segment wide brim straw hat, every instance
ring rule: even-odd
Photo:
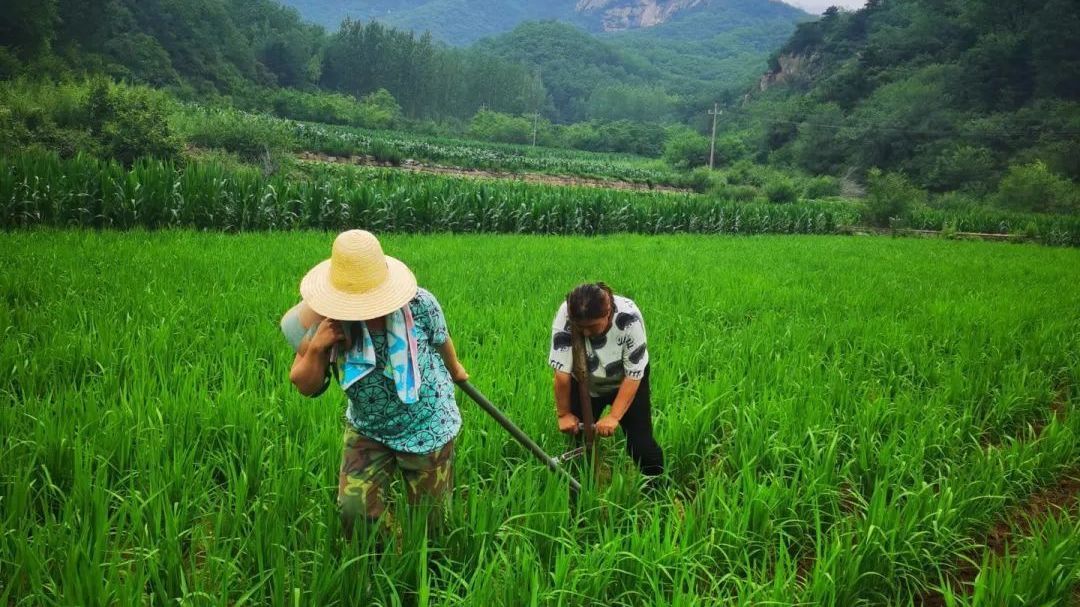
[[[401,261],[385,255],[379,242],[373,234],[362,230],[350,230],[339,235],[334,241],[331,257],[310,270],[300,283],[300,292],[305,303],[318,314],[335,320],[356,321],[368,320],[384,316],[406,305],[417,294],[417,281],[410,269]]]

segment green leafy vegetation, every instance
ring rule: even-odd
[[[859,220],[859,207],[843,201],[813,202],[796,205],[747,204],[700,195],[574,187],[555,187],[503,180],[468,179],[386,169],[363,169],[318,163],[308,164],[300,175],[270,175],[253,167],[232,168],[212,162],[193,161],[180,168],[168,162],[142,160],[130,168],[82,155],[65,161],[49,154],[24,154],[0,161],[0,227],[81,226],[100,228],[187,227],[232,231],[297,229],[301,228],[340,229],[361,225],[377,231],[416,232],[480,232],[574,234],[703,232],[708,233],[832,233]]]
[[[760,161],[795,166],[817,174],[865,174],[872,168],[905,175],[915,186],[932,192],[961,191],[1006,208],[1045,212],[1075,212],[1080,151],[1080,46],[1065,41],[1080,39],[1080,15],[1073,4],[1059,0],[992,2],[907,0],[898,2],[871,2],[856,12],[828,10],[821,20],[801,24],[788,42],[773,55],[771,74],[763,80],[766,91],[753,93],[750,103],[729,109],[721,128],[751,145]]]
[[[571,516],[566,486],[460,394],[464,425],[456,446],[454,501],[436,527],[395,493],[387,530],[364,527],[355,545],[343,545],[334,500],[341,445],[343,400],[336,388],[314,402],[298,395],[286,378],[294,354],[276,328],[281,314],[296,302],[298,277],[326,256],[332,236],[324,232],[244,234],[41,230],[0,234],[0,324],[7,332],[0,344],[0,411],[4,464],[0,469],[0,560],[3,603],[120,604],[195,602],[292,606],[297,604],[558,605],[581,595],[609,605],[815,604],[856,606],[911,603],[963,564],[993,524],[1027,496],[1080,462],[1076,384],[1080,381],[1080,250],[979,243],[847,237],[571,237],[415,235],[383,237],[385,251],[404,260],[440,299],[471,380],[549,451],[560,453],[566,441],[556,430],[545,358],[551,316],[568,288],[586,277],[607,279],[639,304],[649,320],[655,428],[670,465],[670,490],[648,499],[620,438],[602,444],[611,480],[587,491]],[[1017,594],[1040,604],[1065,604],[1075,578],[1076,524],[1065,519],[1018,546],[1018,557],[984,572],[980,605],[1001,605]],[[648,251],[632,273],[625,270],[627,251]],[[1050,406],[1060,397],[1065,416],[1055,419]]]

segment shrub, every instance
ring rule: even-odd
[[[716,139],[714,159],[714,167],[724,167],[735,163],[746,158],[749,154],[749,149],[741,139],[732,135]]]
[[[565,147],[589,151],[630,153],[639,155],[655,157],[663,153],[664,143],[667,136],[666,129],[661,125],[620,120],[618,121],[594,121],[575,123],[562,128],[558,138]]]
[[[5,80],[13,78],[21,72],[23,67],[17,56],[8,47],[0,46],[0,80]]]
[[[833,177],[825,176],[819,176],[807,180],[804,189],[804,198],[808,200],[814,200],[838,196],[841,194],[841,185],[839,180]]]
[[[1067,213],[1080,211],[1080,191],[1073,183],[1051,172],[1043,162],[1037,161],[1030,164],[1011,167],[999,185],[996,197],[997,205],[1014,210],[1055,213]]]
[[[684,187],[689,188],[699,193],[708,191],[716,185],[716,177],[713,171],[705,167],[698,167],[686,175],[683,182]]]
[[[372,156],[378,161],[388,163],[394,166],[399,166],[404,161],[404,155],[397,147],[381,140],[375,140],[371,142],[369,150]]]
[[[992,152],[988,148],[965,145],[954,145],[939,152],[931,163],[927,180],[929,186],[940,191],[959,189],[963,189],[976,193],[984,193],[987,182],[992,184],[995,170],[995,163]]]
[[[150,156],[166,159],[176,157],[181,151],[181,142],[168,122],[173,103],[166,94],[144,87],[115,84],[103,77],[89,82],[57,84],[19,80],[0,84],[0,141],[6,149],[34,146],[57,151],[63,158],[82,153],[112,157],[129,166],[137,157]]]
[[[798,198],[798,191],[795,185],[790,179],[782,178],[778,178],[769,182],[765,188],[765,194],[768,201],[772,203],[783,204],[787,204],[797,202]]]
[[[523,117],[517,117],[488,110],[482,110],[473,117],[469,127],[469,135],[475,138],[490,141],[506,143],[526,144],[532,142],[533,125],[532,121]]]
[[[98,133],[104,154],[129,165],[141,157],[174,158],[181,152],[181,141],[173,132],[169,124],[169,102],[159,93],[142,88],[113,88],[104,95],[104,107],[94,107],[91,111],[100,112],[102,119]],[[98,94],[91,94],[92,101],[98,98]]]
[[[685,169],[706,165],[708,161],[709,149],[709,139],[689,129],[680,129],[671,131],[665,144],[663,157],[672,167]]]
[[[714,191],[716,196],[723,200],[729,200],[741,203],[751,203],[758,199],[760,193],[758,189],[752,186],[742,185],[726,185],[718,188]]]
[[[225,150],[235,153],[246,161],[255,161],[273,153],[294,148],[293,134],[287,123],[267,116],[262,116],[231,109],[189,108],[174,117],[179,132],[192,144],[200,147]]]
[[[885,173],[874,167],[868,173],[867,177],[868,195],[866,200],[868,220],[875,226],[886,227],[899,224],[896,222],[904,217],[913,205],[925,203],[926,193],[915,186],[901,173]]]

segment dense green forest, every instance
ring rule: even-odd
[[[1075,190],[1068,181],[1080,179],[1080,10],[1072,0],[897,0],[874,0],[857,12],[829,10],[820,21],[803,24],[772,59],[771,72],[763,80],[764,89],[730,103],[721,131],[745,144],[759,161],[792,165],[818,174],[862,173],[874,167],[901,172],[920,186],[933,191],[963,190],[978,196],[988,194],[1000,183],[1029,189],[1028,196],[1005,196],[1004,203],[1043,210],[1078,210]]]
[[[466,0],[283,0],[284,4],[297,8],[304,17],[332,30],[347,18],[367,20],[375,19],[399,29],[418,32],[431,32],[436,39],[459,47],[508,32],[525,22],[555,20],[592,33],[605,32],[605,14],[631,14],[647,3],[625,0],[602,2],[581,2],[577,0],[501,0],[494,2]],[[645,39],[661,40],[660,53],[678,53],[705,62],[754,49],[754,59],[773,50],[789,36],[796,22],[810,18],[803,11],[782,2],[754,0],[707,0],[703,2],[684,2],[685,6],[673,12],[665,23],[645,28],[635,28],[633,24],[626,24],[630,31],[611,32],[607,37],[629,51],[645,50],[637,43]],[[626,36],[627,44],[622,44],[623,35],[635,30],[650,33],[644,37]],[[754,38],[768,40],[769,47],[753,49]],[[729,34],[735,34],[734,38],[724,39],[719,47],[710,44]],[[661,0],[656,5],[675,4]],[[710,52],[718,48],[719,58]]]
[[[68,155],[83,151],[129,159],[141,151],[158,154],[192,142],[169,125],[191,124],[183,104],[222,106],[298,120],[381,129],[391,128],[493,141],[661,156],[676,171],[708,164],[710,119],[705,110],[718,100],[722,107],[714,156],[718,169],[753,162],[805,174],[840,177],[854,195],[873,183],[886,184],[911,201],[952,207],[997,206],[1046,212],[1076,212],[1080,203],[1080,12],[1070,0],[977,1],[879,0],[857,11],[828,10],[821,20],[802,23],[783,39],[761,27],[732,28],[714,11],[692,11],[652,28],[596,36],[570,24],[548,21],[521,24],[510,32],[461,49],[375,22],[346,22],[333,33],[304,21],[298,12],[270,0],[10,0],[0,14],[0,141],[9,147],[42,146]],[[274,131],[239,133],[235,127],[210,138],[251,158],[251,150],[275,148],[253,141]],[[769,2],[776,14],[759,13],[760,24],[779,24],[795,10]],[[773,51],[760,73],[742,47]],[[151,88],[105,86],[86,79],[103,78]],[[67,83],[59,88],[42,86],[41,80]],[[697,51],[677,54],[679,44]]]
[[[302,20],[298,12],[270,0],[10,0],[0,18],[0,78],[26,73],[62,76],[103,73],[122,80],[172,89],[185,100],[227,95],[231,102],[256,110],[268,110],[267,89],[327,90],[362,97],[384,88],[394,96],[406,116],[419,119],[469,119],[481,108],[512,114],[539,112],[555,122],[628,119],[643,122],[666,122],[692,111],[684,102],[724,87],[741,86],[766,67],[767,52],[783,42],[803,13],[785,5],[754,0],[741,0],[729,7],[695,10],[649,30],[598,38],[577,27],[557,22],[527,23],[508,33],[466,49],[450,48],[430,35],[397,30],[373,21],[346,21],[330,32]],[[511,2],[485,13],[501,16],[538,3]],[[437,3],[428,3],[424,10],[435,10]]]
[[[0,77],[22,73],[47,74],[59,77],[104,73],[115,78],[174,89],[183,99],[225,95],[254,109],[266,109],[268,91],[284,87],[310,91],[320,88],[361,97],[384,88],[389,91],[410,117],[469,118],[481,105],[513,114],[534,110],[545,94],[530,69],[471,51],[447,48],[428,38],[391,29],[377,23],[346,22],[334,35],[304,22],[296,11],[269,0],[13,0],[6,5],[0,27]]]
[[[390,26],[408,31],[425,32],[430,31],[436,39],[457,46],[468,45],[482,38],[507,32],[524,22],[546,20],[559,20],[580,25],[586,25],[586,19],[574,10],[579,0],[501,0],[497,3],[481,2],[470,0],[340,0],[333,2],[322,0],[283,0],[284,4],[294,7],[305,17],[329,29],[335,29],[345,18],[368,20],[376,19]]]

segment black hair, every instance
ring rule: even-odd
[[[608,285],[602,282],[581,284],[566,295],[567,315],[573,323],[584,322],[603,318],[614,310],[614,298],[612,290]]]

